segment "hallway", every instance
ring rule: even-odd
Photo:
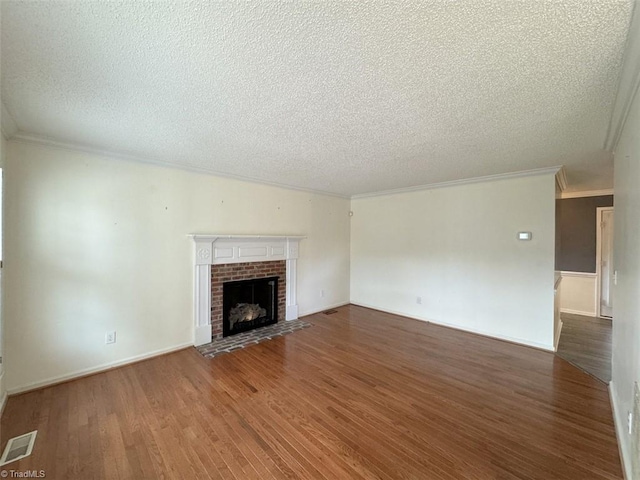
[[[597,318],[579,315],[562,313],[563,326],[557,351],[557,355],[600,380],[608,384],[611,379],[611,359],[612,353],[611,348],[612,320],[605,318]]]

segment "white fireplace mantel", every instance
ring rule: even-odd
[[[299,252],[299,241],[307,237],[301,236],[240,235],[191,234],[195,244],[194,255],[195,280],[194,285],[194,318],[195,324],[194,345],[198,346],[211,342],[211,265],[222,264],[273,261],[286,260],[286,320],[292,320],[298,318],[298,308],[296,294],[296,265]]]

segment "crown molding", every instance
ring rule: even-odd
[[[627,36],[627,42],[615,101],[604,144],[604,149],[608,151],[614,152],[616,148],[625,125],[634,98],[640,86],[640,8],[638,0],[634,0],[632,13]]]
[[[1,130],[6,139],[11,139],[18,131],[17,125],[15,121],[3,103],[1,105],[0,117],[1,123]]]
[[[562,165],[556,174],[556,183],[560,192],[562,192],[566,189],[568,185],[565,168]]]
[[[346,199],[356,199],[390,195],[485,182],[490,181],[551,174],[556,175],[556,182],[558,182],[558,173],[565,181],[563,166],[558,166],[476,177],[430,184],[359,194],[350,196],[336,193],[299,187],[242,176],[224,173],[209,169],[197,167],[178,165],[163,161],[132,155],[109,149],[103,149],[81,144],[58,141],[47,137],[20,132],[16,132],[9,138],[13,142],[41,146],[75,152],[82,152],[94,155],[104,156],[124,161],[147,164],[225,178],[308,193]]]
[[[258,184],[276,187],[284,189],[320,195],[348,199],[350,196],[331,192],[311,189],[273,182],[256,179],[239,175],[229,174],[210,169],[192,166],[178,165],[168,162],[128,154],[114,150],[98,148],[87,145],[68,142],[62,142],[47,137],[19,132],[10,137],[11,142],[35,145],[75,152],[82,152],[99,156],[104,156],[124,161],[147,164],[186,171],[190,172],[210,175],[218,177]]]
[[[588,197],[603,196],[614,195],[614,189],[602,189],[600,190],[581,191],[569,192],[563,192],[560,197],[562,199],[579,198]]]
[[[554,166],[556,167],[542,168],[509,173],[490,175],[463,179],[416,186],[354,195],[350,198],[358,199],[407,193],[455,186],[466,185],[491,181],[502,180],[549,174],[555,175],[563,168],[560,166]]]

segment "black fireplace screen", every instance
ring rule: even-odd
[[[277,323],[278,277],[263,278],[228,282],[223,283],[223,337],[243,332],[267,325]]]

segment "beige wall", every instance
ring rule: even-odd
[[[632,452],[632,437],[627,432],[627,413],[633,409],[633,394],[634,382],[640,382],[640,97],[637,93],[615,154],[615,194],[614,269],[618,271],[617,284],[613,288],[614,319],[613,324],[613,341],[612,380],[611,389],[614,405],[621,449],[626,460],[628,478],[640,478],[629,475],[632,455],[638,456],[638,451]],[[640,435],[636,430],[635,436]]]
[[[5,291],[7,384],[10,393],[77,373],[191,343],[193,334],[192,243],[188,233],[269,234],[308,235],[301,243],[298,265],[298,302],[301,315],[349,302],[349,200],[107,158],[85,153],[19,143],[9,142],[6,169]],[[117,344],[104,344],[106,331],[117,330]]]
[[[551,174],[498,180],[406,193],[352,200],[351,263],[351,299],[354,303],[552,350],[554,327],[555,176]],[[517,241],[517,231],[533,231],[533,241]],[[417,304],[417,297],[421,297],[423,304]]]

